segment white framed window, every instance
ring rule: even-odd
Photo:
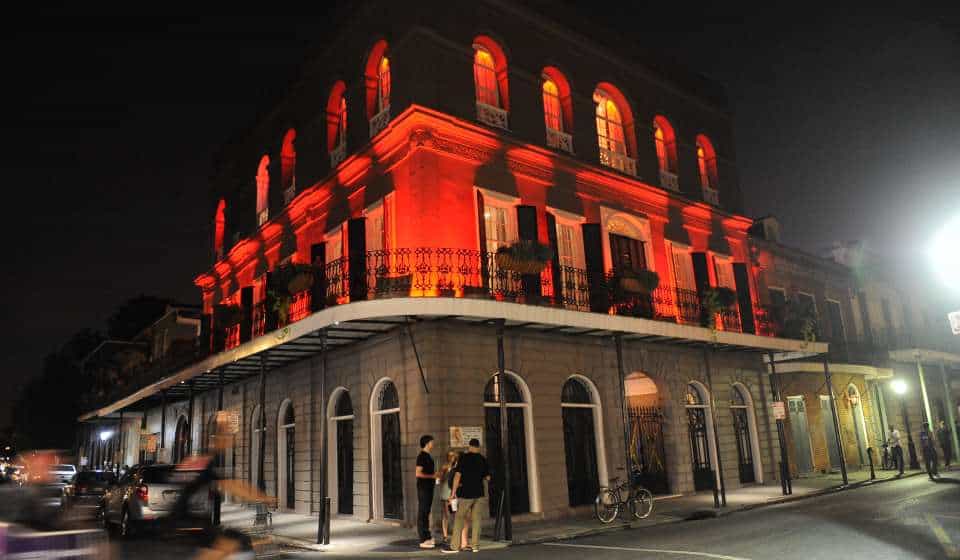
[[[330,263],[340,259],[344,256],[344,245],[343,241],[344,235],[344,225],[342,224],[330,230],[325,236],[325,255],[326,263]]]
[[[731,257],[723,255],[714,254],[713,257],[714,264],[715,284],[718,287],[724,287],[736,291],[736,285],[733,270],[733,265]]]
[[[499,248],[513,243],[518,240],[518,233],[516,217],[516,206],[521,202],[518,198],[485,189],[477,189],[483,194],[484,206],[483,210],[485,238],[485,250],[493,255]]]
[[[696,285],[694,272],[692,263],[691,248],[682,244],[670,242],[671,256],[671,262],[674,284],[677,289],[696,291]]]
[[[635,240],[641,245],[643,265],[647,270],[656,270],[651,228],[648,220],[628,213],[606,207],[601,207],[601,218],[602,240],[605,267],[608,271],[614,268],[615,261],[609,236],[614,235]],[[662,273],[660,281],[664,280]]]

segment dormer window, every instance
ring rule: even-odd
[[[270,162],[268,154],[261,157],[256,176],[256,187],[257,191],[256,202],[256,213],[258,227],[267,222],[269,218],[268,204],[269,196],[269,184],[270,180],[268,167]]]
[[[343,81],[338,81],[333,87],[327,105],[327,138],[331,167],[336,168],[346,157],[347,121],[347,105],[344,93],[346,88]]]
[[[364,72],[364,77],[366,93],[366,116],[369,122],[369,134],[372,138],[385,129],[390,120],[391,86],[391,64],[387,52],[387,43],[383,39],[376,42],[369,53]]]
[[[569,86],[563,75],[555,67],[546,67],[543,72],[542,95],[547,146],[573,154],[572,135],[568,133],[572,130],[572,104],[570,98]]]
[[[717,206],[719,205],[718,178],[716,154],[711,142],[706,136],[701,134],[697,136],[696,140],[698,168],[704,200],[708,203]]]
[[[677,172],[677,157],[676,138],[673,128],[667,119],[662,116],[656,116],[653,124],[655,149],[657,158],[660,184],[663,188],[675,191],[679,191]]]
[[[473,72],[474,76],[477,113],[477,119],[487,125],[504,129],[508,128],[507,116],[509,108],[509,104],[506,60],[503,51],[498,44],[487,36],[478,36],[474,42]]]

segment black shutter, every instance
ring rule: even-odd
[[[350,287],[350,301],[358,301],[367,299],[367,285],[365,224],[366,218],[361,217],[348,220],[348,252]]]
[[[489,257],[487,253],[486,246],[485,215],[485,207],[483,194],[478,189],[477,194],[478,228],[480,259],[480,275],[481,287],[489,287]]]
[[[538,241],[537,214],[537,210],[535,206],[525,205],[518,205],[516,208],[517,213],[518,235],[521,240],[528,241]],[[542,292],[541,287],[541,279],[539,274],[523,274],[521,277],[524,293],[528,300],[540,298]]]
[[[554,215],[548,212],[546,216],[547,229],[549,244],[553,252],[552,269],[553,298],[555,303],[562,304],[564,300],[563,298],[562,271],[560,267],[559,248],[557,233],[556,219]]]
[[[201,317],[200,332],[200,346],[204,354],[212,352],[212,339],[211,335],[212,331],[211,328],[212,318],[211,314],[203,314]]]
[[[709,277],[707,263],[706,253],[702,252],[692,252],[691,256],[698,302],[702,301],[704,291],[710,287]],[[700,317],[701,325],[708,325],[708,319],[701,305],[697,305],[700,309]]]
[[[240,342],[246,342],[252,339],[253,311],[253,298],[254,294],[252,285],[241,288],[240,300],[241,298],[241,310],[242,312],[240,330]]]
[[[601,225],[597,223],[583,223],[582,227],[585,261],[590,297],[590,308],[592,312],[606,313],[609,309],[609,298],[604,271],[603,260],[603,251]]]
[[[313,267],[314,281],[311,293],[311,311],[317,311],[323,309],[326,305],[326,294],[327,290],[325,248],[325,241],[311,245],[311,258],[310,262]]]
[[[742,332],[752,334],[756,332],[752,303],[749,285],[749,280],[747,268],[745,263],[733,263],[733,269],[740,315]]]

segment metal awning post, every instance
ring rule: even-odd
[[[161,416],[160,439],[160,453],[157,458],[157,462],[163,462],[162,454],[165,449],[166,418],[167,408],[167,390],[161,390]]]
[[[264,492],[266,487],[264,477],[265,447],[266,443],[265,438],[266,433],[265,406],[265,390],[267,359],[266,353],[260,354],[259,395],[259,418],[255,419],[258,424],[258,437],[259,443],[257,473],[258,471],[257,484],[258,490]]]
[[[720,490],[720,500],[721,506],[726,507],[727,503],[726,500],[724,474],[722,463],[721,450],[718,434],[718,425],[716,413],[716,402],[715,393],[712,384],[712,374],[709,356],[710,348],[705,346],[703,350],[704,362],[708,388],[710,392],[710,414],[712,419],[713,429],[713,435],[716,452],[718,474]]]
[[[193,449],[194,413],[194,389],[195,383],[192,378],[188,383],[188,419],[187,424],[188,428],[187,441],[187,456],[192,455]]]
[[[225,451],[222,444],[222,439],[226,437],[225,434],[216,433],[213,434],[216,451],[217,463],[217,469],[220,478],[224,478],[223,465],[224,465]],[[212,522],[214,526],[220,526],[221,517],[222,494],[218,491],[214,491],[214,503],[212,515]],[[223,411],[223,398],[224,380],[223,367],[217,370],[218,378],[218,397],[217,412]],[[213,425],[217,426],[216,419]]]
[[[929,403],[921,357],[919,351],[916,356],[916,360],[917,370],[921,392],[922,402],[925,420],[932,429],[933,419]]]
[[[501,500],[497,515],[503,519],[503,536],[505,541],[512,541],[512,514],[510,486],[511,482],[509,462],[508,457],[509,451],[509,436],[505,390],[506,386],[504,344],[504,333],[505,319],[496,319],[498,369],[497,378],[498,397],[500,416],[500,446],[501,462],[503,473],[503,487],[501,491]]]
[[[780,451],[780,472],[782,491],[784,495],[792,494],[792,483],[789,472],[789,463],[783,419],[776,419],[776,426]],[[768,355],[770,363],[770,372],[769,377],[774,401],[783,403],[780,388],[779,379],[776,373],[774,353],[769,351]]]
[[[118,428],[117,430],[114,457],[116,474],[119,478],[120,472],[120,463],[122,462],[124,453],[123,446],[123,409],[120,409],[119,414]]]
[[[831,374],[829,368],[828,356],[824,353],[823,358],[823,363],[826,388],[828,392],[831,411],[832,416],[837,448],[840,460],[840,466],[844,486],[848,484],[848,476],[845,461],[845,455],[842,442],[837,409],[833,390]]]
[[[620,409],[624,443],[625,477],[627,482],[632,484],[632,467],[630,455],[630,427],[628,421],[627,409],[625,391],[625,371],[623,361],[622,336],[619,334],[614,335],[614,340],[617,362],[620,399]],[[601,485],[607,484],[610,481],[601,481]]]
[[[321,346],[320,359],[320,386],[319,390],[320,396],[321,445],[320,476],[319,484],[320,490],[319,521],[317,544],[328,545],[330,541],[330,520],[331,516],[329,500],[327,494],[327,475],[328,449],[326,399],[326,374],[327,332],[325,328],[320,331]]]

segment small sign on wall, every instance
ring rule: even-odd
[[[158,445],[158,439],[159,439],[157,434],[147,434],[145,435],[141,435],[140,446],[141,450],[147,453],[156,453]]]
[[[786,419],[786,415],[785,404],[783,401],[773,401],[771,404],[773,413],[775,420],[782,420]]]
[[[960,335],[960,311],[955,311],[948,314],[948,318],[951,328],[952,333],[955,335]]]
[[[450,446],[454,448],[467,448],[471,439],[476,439],[480,441],[482,447],[483,441],[483,429],[479,426],[450,426]]]

